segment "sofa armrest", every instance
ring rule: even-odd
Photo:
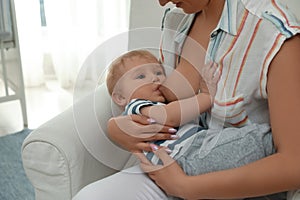
[[[54,199],[63,200],[71,199],[81,188],[90,183],[112,174],[124,168],[131,154],[112,144],[106,136],[106,122],[112,116],[111,111],[111,107],[109,106],[110,98],[106,93],[106,87],[101,86],[92,94],[80,100],[64,112],[46,123],[32,132],[25,140],[22,147],[22,158],[25,171],[35,190],[36,199],[50,200]]]

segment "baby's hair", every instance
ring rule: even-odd
[[[157,58],[151,53],[149,51],[140,49],[141,50],[134,50],[127,52],[123,54],[117,58],[110,64],[108,68],[108,72],[106,78],[106,84],[110,95],[112,95],[114,88],[116,84],[119,80],[124,74],[125,71],[124,71],[126,60],[131,59],[138,57],[139,58],[143,58],[150,61],[151,60],[155,59],[158,63],[159,62]]]

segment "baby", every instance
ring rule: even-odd
[[[175,159],[183,155],[190,145],[192,145],[194,134],[202,134],[201,132],[204,128],[200,126],[197,119],[201,113],[210,109],[212,104],[212,98],[211,94],[205,93],[200,93],[190,98],[174,101],[167,104],[165,98],[159,89],[166,77],[166,75],[163,67],[156,57],[148,51],[144,50],[134,50],[126,53],[114,60],[109,67],[106,82],[108,90],[112,98],[112,100],[124,110],[124,114],[138,114],[146,116],[154,120],[154,122],[178,128],[173,130],[177,134],[173,136],[175,140],[159,141],[154,144],[161,146],[166,146],[171,156]],[[155,165],[161,162],[152,152],[145,153],[148,159],[152,161]],[[190,106],[196,103],[197,101],[198,107]],[[215,65],[215,69],[210,72],[215,73],[216,67]],[[215,89],[211,91],[217,91]]]

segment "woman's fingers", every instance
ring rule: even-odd
[[[162,165],[155,165],[143,163],[141,161],[140,165],[141,169],[146,173],[149,175],[151,175],[151,172],[154,172],[162,169],[163,168],[165,167]]]
[[[133,121],[134,121],[140,124],[145,125],[151,124],[155,123],[155,120],[142,115],[130,115],[130,116],[132,120]]]
[[[142,141],[140,143],[139,141],[136,145],[136,146],[138,150],[139,151],[133,151],[133,153],[139,153],[143,151],[149,152],[152,151],[152,150],[148,142]]]
[[[146,157],[144,154],[145,153],[137,152],[136,153],[132,153],[140,160],[141,164],[149,165],[153,165]]]
[[[210,62],[209,64],[204,67],[202,71],[202,75],[207,82],[210,82],[215,80],[217,81],[220,75],[220,73],[218,69],[218,65],[216,63]]]
[[[124,148],[128,150],[133,152],[146,151],[151,151],[151,149],[148,142],[151,142],[159,140],[166,140],[177,139],[176,134],[176,129],[169,127],[163,125],[157,124],[152,120],[143,116],[135,115],[129,116],[121,116],[110,119],[108,123],[108,132],[111,139],[118,144]]]
[[[154,154],[162,161],[163,165],[153,165],[146,157],[143,153],[135,153],[135,154],[141,162],[140,165],[144,172],[149,173],[160,170],[165,167],[175,162],[175,160],[171,157],[168,155],[168,151],[167,147],[162,147],[160,148],[154,144],[149,144],[150,147]]]
[[[221,74],[219,68],[218,70],[218,65],[215,63],[213,63],[210,69],[209,75],[211,78],[212,82],[217,83],[219,79]]]
[[[149,173],[161,169],[162,166],[160,165],[154,165],[148,160],[144,154],[145,153],[134,153],[134,154],[140,161],[140,166],[145,173]],[[151,147],[150,148],[151,150]]]
[[[169,156],[168,152],[167,147],[158,148],[154,148],[152,145],[152,149],[154,153],[162,162],[164,166],[167,166],[173,163],[174,162],[176,161],[170,156]]]
[[[116,118],[116,123],[119,128],[120,129],[126,134],[127,134],[133,137],[139,138],[145,141],[165,140],[176,139],[177,139],[176,135],[174,134],[178,131],[177,130],[171,127],[165,126],[160,124],[156,124],[154,120],[138,115],[132,115],[128,117],[129,116],[120,117]]]
[[[150,173],[161,169],[164,167],[161,165],[153,165],[146,157],[143,153],[136,153],[134,154],[140,161],[140,166],[141,168],[144,172],[149,174]]]
[[[221,74],[220,69],[218,69],[218,65],[216,63],[210,62],[209,64],[204,66],[202,70],[202,76],[206,84],[208,91],[208,92],[211,96],[213,98],[215,97],[217,89],[217,84],[220,78]]]

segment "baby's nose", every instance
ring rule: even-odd
[[[152,79],[152,82],[160,82],[160,78],[158,76],[154,75]]]

